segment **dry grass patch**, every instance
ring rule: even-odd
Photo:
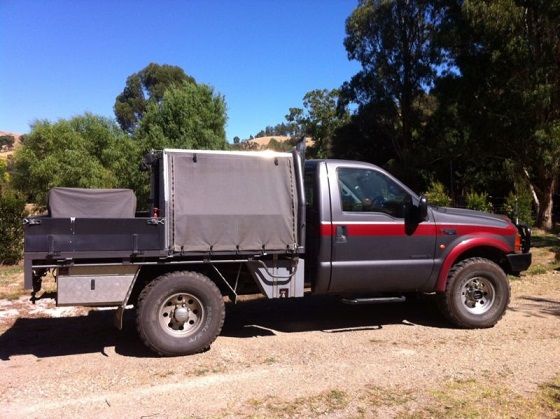
[[[533,261],[532,265],[528,272],[530,272],[532,267],[534,273],[535,270],[539,271],[544,269],[549,270],[555,269],[560,267],[560,237],[555,234],[545,232],[541,230],[533,230],[532,237],[532,246],[531,250]]]
[[[271,418],[314,417],[328,414],[340,411],[346,408],[349,402],[349,397],[346,392],[337,389],[333,389],[313,396],[305,397],[299,397],[291,401],[286,401],[273,397],[265,399],[252,399],[247,402],[248,405],[252,411],[234,415],[261,418]]]
[[[488,417],[507,418],[505,417],[528,418],[538,417],[545,418],[558,418],[560,414],[560,375],[554,380],[541,386],[537,392],[528,396],[497,383],[484,383],[474,379],[458,380],[448,382],[440,388],[432,391],[427,403],[423,407],[398,415],[402,418],[419,418],[438,417],[461,418],[483,418]]]
[[[403,409],[406,404],[415,400],[414,392],[410,389],[389,389],[377,386],[368,386],[366,390],[360,393],[359,400],[356,405],[358,414],[367,416],[380,408],[391,408],[390,410],[394,413]]]
[[[26,292],[23,287],[23,268],[20,266],[6,266],[0,265],[0,299],[14,300],[27,293]]]
[[[15,300],[22,296],[30,295],[30,291],[24,289],[24,280],[23,267],[19,265],[10,266],[0,265],[0,299]],[[56,291],[56,285],[55,278],[49,273],[43,278],[42,287],[42,292],[46,292],[50,293]]]

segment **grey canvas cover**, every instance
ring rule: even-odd
[[[292,155],[287,153],[264,154],[260,153],[166,151],[168,166],[167,170],[169,243],[174,251],[283,251],[297,248],[297,194]]]
[[[136,197],[133,191],[128,189],[93,189],[73,188],[57,187],[50,190],[48,194],[48,207],[50,216],[54,218],[67,218],[71,217],[82,218],[134,218],[136,210]]]

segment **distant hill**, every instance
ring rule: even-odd
[[[280,143],[283,143],[289,140],[292,137],[286,136],[281,136],[276,135],[272,136],[265,136],[251,139],[247,141],[257,144],[259,147],[259,149],[267,149],[270,142],[273,139]],[[306,137],[306,146],[313,146],[313,141],[310,137]]]
[[[265,136],[261,137],[255,138],[251,140],[248,140],[258,145],[262,148],[266,148],[271,140],[274,139],[279,142],[282,143],[290,139],[290,137],[286,136]]]

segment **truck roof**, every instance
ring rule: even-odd
[[[271,150],[255,151],[240,151],[218,150],[206,150],[184,149],[170,149],[162,149],[163,153],[184,154],[215,154],[228,155],[247,156],[251,156],[267,158],[279,156],[285,157],[292,155],[288,152],[279,152]]]

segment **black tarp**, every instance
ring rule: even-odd
[[[136,209],[136,197],[133,191],[128,189],[96,189],[68,188],[58,187],[50,190],[48,194],[48,203],[49,215],[54,218],[67,218],[71,217],[80,218],[134,218]]]
[[[266,153],[194,152],[166,150],[168,161],[167,185],[169,198],[168,223],[169,245],[176,251],[277,251],[297,248],[297,197],[295,173],[291,153]]]

